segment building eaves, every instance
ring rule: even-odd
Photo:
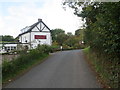
[[[49,28],[47,29],[51,32],[50,28],[41,20],[37,20],[39,21],[37,22],[30,26],[30,27],[27,31],[20,34],[15,38],[19,38],[18,37],[29,32],[31,32],[32,29],[40,23],[40,22],[44,24],[46,28]]]
[[[18,35],[18,37],[29,32],[31,32],[32,29],[37,25],[39,25],[37,24],[41,21],[39,21],[37,22],[30,26],[30,27],[27,31],[22,33]]]

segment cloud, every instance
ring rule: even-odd
[[[43,0],[44,2],[45,3],[37,2],[25,2],[18,6],[8,6],[7,10],[6,8],[8,14],[7,14],[4,16],[0,16],[0,27],[2,35],[11,35],[15,37],[19,34],[21,29],[27,26],[29,26],[37,22],[37,19],[40,18],[47,24],[50,29],[60,28],[66,31],[66,32],[70,32],[74,33],[75,30],[78,29],[82,22],[81,22],[80,18],[79,18],[73,14],[72,9],[67,8],[66,12],[62,7],[61,4],[61,0]],[[3,11],[2,13],[4,13]]]

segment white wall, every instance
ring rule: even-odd
[[[6,44],[3,46],[8,47],[17,47],[17,44]]]
[[[43,23],[40,24],[40,23],[37,25],[37,27],[34,27],[31,32],[29,32],[24,34],[19,37],[19,40],[21,43],[26,43],[25,41],[27,40],[27,43],[31,43],[31,48],[36,48],[38,46],[38,44],[42,45],[42,44],[52,45],[52,38],[51,38],[51,34],[49,30],[47,27],[45,27],[45,25]],[[35,35],[46,35],[46,39],[35,39]],[[40,25],[41,25],[41,29],[43,29],[42,32],[39,31],[38,28],[40,29]],[[30,40],[30,37],[31,37],[31,40]],[[30,35],[32,35],[30,36]],[[30,41],[32,41],[30,42]],[[38,28],[37,28],[38,27]],[[45,27],[45,28],[44,27]],[[45,32],[44,31],[45,31]]]
[[[36,45],[36,48],[38,44],[43,45],[41,44],[52,45],[51,34],[52,33],[46,32],[31,32],[31,43],[34,48]],[[46,35],[46,39],[35,39],[35,35]],[[40,41],[40,42],[39,43],[39,41]]]
[[[26,43],[25,41],[27,40],[27,43],[29,42],[30,42],[30,33],[26,33],[24,34],[19,37],[19,41],[22,43]]]
[[[5,53],[7,51],[5,50],[12,51],[13,50],[17,50],[17,44],[4,44],[3,50],[2,47],[0,47],[0,53]],[[0,46],[2,46],[2,44],[0,44]],[[6,48],[6,50],[4,49]]]
[[[37,44],[43,45],[41,44],[52,45],[51,33],[49,32],[31,32],[31,34],[29,33],[23,34],[23,35],[19,37],[20,42],[23,43],[27,43],[25,41],[26,39],[28,44],[30,41],[30,34],[31,36],[31,47],[35,48],[39,45]],[[46,39],[35,39],[35,35],[46,35]],[[22,38],[21,39],[21,37],[22,37]],[[39,43],[39,41],[40,41],[40,42]]]

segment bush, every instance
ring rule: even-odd
[[[18,56],[19,57],[13,60],[8,62],[9,61],[4,61],[2,64],[2,72],[3,78],[2,76],[3,82],[9,79],[10,78],[11,78],[17,75],[17,73],[18,73],[23,70],[27,68],[28,67],[29,67],[35,63],[35,62],[39,61],[48,55],[51,50],[51,47],[46,45],[43,45],[39,46],[35,49],[31,50],[28,52],[24,50],[22,51],[20,51],[20,55]]]
[[[109,56],[101,54],[101,53],[94,51],[89,47],[84,49],[84,53],[86,54],[88,62],[91,64],[92,64],[93,67],[95,71],[96,71],[100,81],[104,86],[105,87],[118,88],[119,86],[119,79],[118,81],[119,76],[120,70],[119,71],[120,66],[118,62],[113,60],[114,61],[109,62],[107,61],[111,58]]]
[[[51,54],[53,52],[60,51],[60,46],[56,45],[52,45],[54,46],[51,46]]]

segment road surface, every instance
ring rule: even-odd
[[[18,79],[13,82],[9,83],[6,87],[7,88],[100,88],[100,86],[97,81],[94,74],[90,69],[88,65],[85,61],[83,55],[82,50],[70,50],[72,51],[67,51],[57,52],[51,56],[49,58],[39,65],[33,68],[28,72],[22,76]]]

